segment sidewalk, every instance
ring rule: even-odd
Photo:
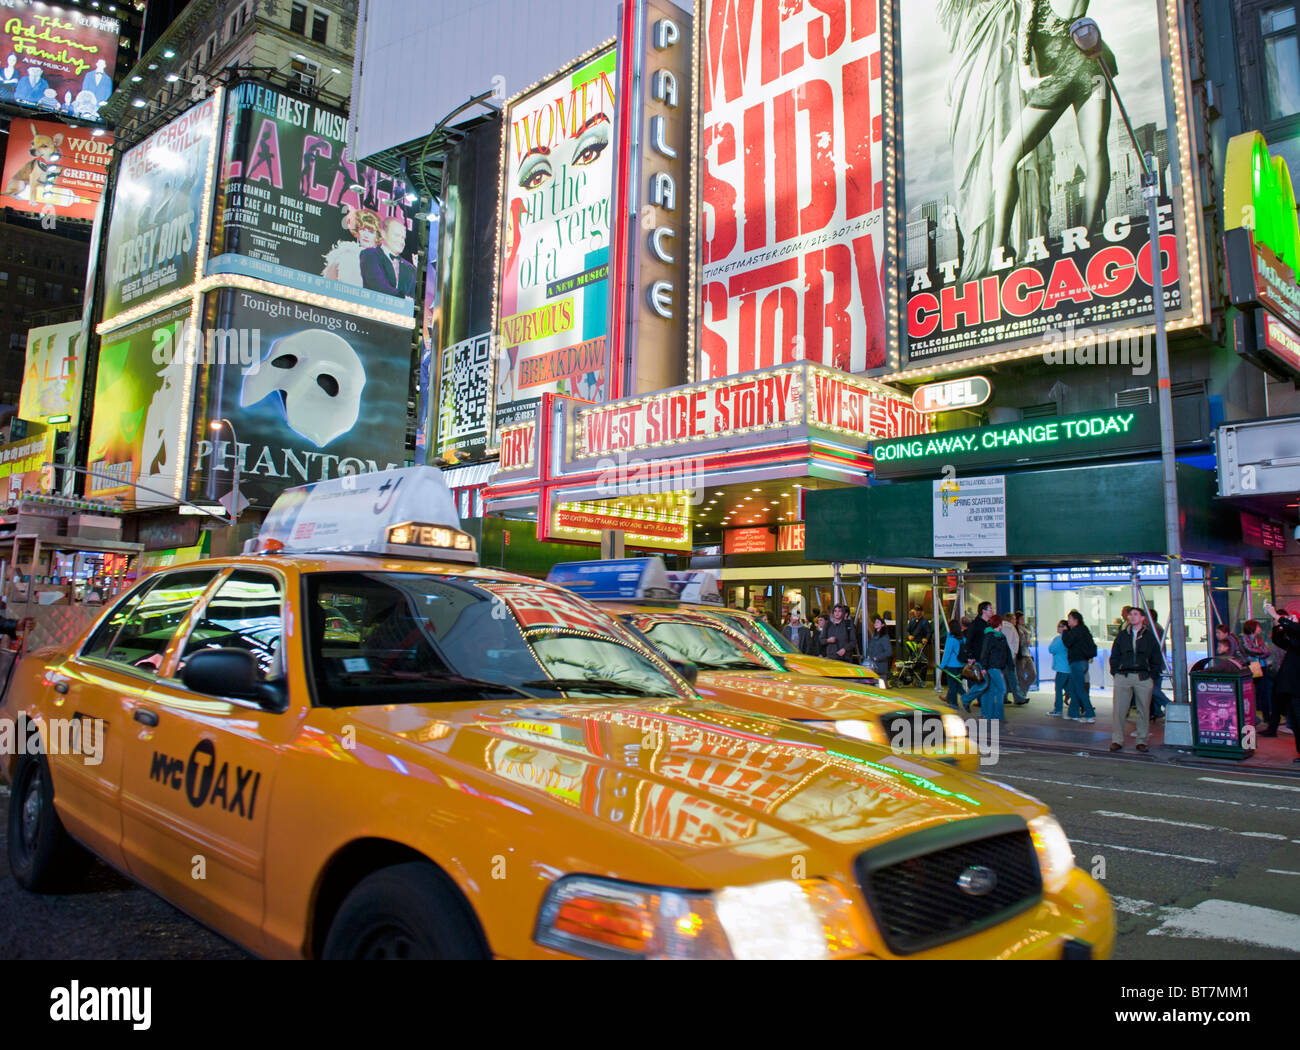
[[[1053,690],[1031,691],[1029,705],[1016,706],[1007,698],[1002,740],[1010,745],[1034,749],[1094,753],[1107,756],[1152,759],[1169,764],[1202,766],[1245,771],[1266,771],[1271,774],[1300,776],[1300,766],[1292,762],[1297,756],[1295,737],[1281,728],[1276,738],[1257,738],[1257,749],[1253,757],[1240,761],[1196,755],[1191,748],[1168,747],[1163,743],[1164,719],[1152,723],[1147,754],[1136,752],[1136,714],[1128,717],[1123,751],[1110,753],[1112,702],[1110,694],[1092,690],[1091,697],[1098,721],[1088,724],[1048,716],[1056,695]],[[935,693],[932,685],[924,688],[904,688],[890,691],[948,710],[943,693]],[[979,708],[976,704],[968,717],[978,716]]]

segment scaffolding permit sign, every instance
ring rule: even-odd
[[[1006,557],[1006,502],[1005,475],[978,477],[949,477],[933,482],[933,556],[938,558]]]

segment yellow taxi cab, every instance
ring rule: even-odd
[[[1068,838],[1041,801],[941,764],[701,699],[664,658],[603,610],[560,588],[479,566],[440,474],[429,467],[332,480],[285,493],[271,511],[255,552],[158,571],[127,594],[72,649],[36,651],[22,659],[0,706],[0,725],[18,726],[17,746],[0,748],[0,767],[10,784],[8,859],[17,883],[34,892],[65,885],[91,852],[260,957],[405,958],[1105,958],[1116,936],[1113,910],[1103,887],[1074,865]]]
[[[570,586],[577,580],[582,596],[622,619],[680,669],[689,666],[696,691],[704,698],[763,714],[795,720],[847,736],[890,746],[901,752],[918,752],[976,773],[980,768],[980,749],[961,717],[873,687],[872,683],[854,683],[801,674],[747,636],[693,604],[647,600],[646,596],[671,590],[672,581],[659,558],[557,563],[546,579],[551,583]]]

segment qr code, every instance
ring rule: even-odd
[[[439,385],[438,440],[443,443],[485,432],[491,340],[489,334],[484,333],[443,349]]]

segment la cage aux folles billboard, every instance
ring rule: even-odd
[[[409,329],[331,310],[236,289],[209,294],[204,339],[218,349],[215,363],[204,370],[200,409],[196,413],[190,477],[190,498],[221,499],[233,491],[232,467],[239,469],[241,502],[267,508],[284,488],[347,474],[375,471],[405,465],[405,413],[393,409],[406,403],[411,372],[412,334]],[[223,418],[234,424],[237,446],[228,427],[213,432],[208,422]]]
[[[214,95],[195,106],[123,155],[113,198],[113,206],[107,239],[103,318],[106,323],[119,314],[195,283],[202,230],[204,190],[215,137],[218,101]]]
[[[213,255],[205,272],[239,274],[413,318],[419,249],[415,212],[405,199],[408,189],[400,179],[346,158],[347,116],[334,110],[258,82],[241,82],[227,93],[222,172],[219,185]]]
[[[1128,110],[1143,153],[1154,154],[1159,177],[1159,246],[1163,254],[1163,290],[1171,328],[1198,323],[1203,306],[1198,224],[1185,121],[1176,118],[1187,95],[1175,0],[1091,0],[1085,13],[1098,23],[1106,45],[1101,59],[1087,58],[1074,45],[1060,4],[911,0],[897,8],[901,59],[902,153],[898,181],[903,232],[901,293],[907,367],[917,368],[1063,341],[1067,347],[1079,328],[1093,333],[1149,329],[1153,319],[1150,231],[1141,185],[1141,167],[1098,61],[1105,61]]]
[[[4,0],[0,5],[0,102],[50,114],[63,114],[87,121],[100,120],[100,110],[112,93],[121,22],[110,14],[30,0]]]

